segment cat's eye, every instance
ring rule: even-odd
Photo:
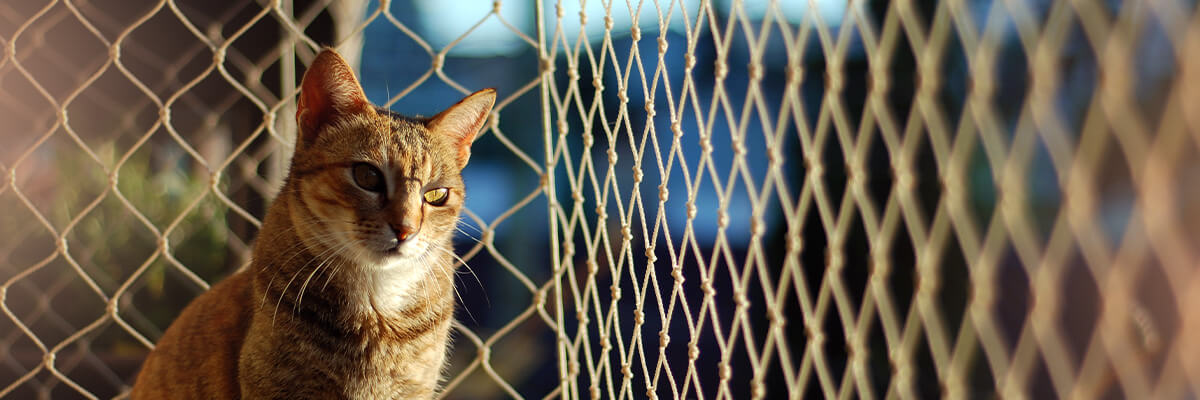
[[[382,172],[377,168],[369,163],[355,163],[352,167],[352,172],[355,183],[363,189],[373,192],[383,192],[385,187]]]
[[[449,188],[437,188],[425,192],[423,196],[425,201],[429,204],[435,206],[441,206],[445,204],[449,197]]]

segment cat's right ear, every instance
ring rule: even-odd
[[[477,134],[485,123],[496,99],[496,91],[492,87],[473,93],[454,105],[431,118],[426,124],[427,128],[436,134],[449,137],[457,150],[457,164],[460,169],[465,167],[470,155],[470,147]]]
[[[299,129],[297,148],[313,142],[322,126],[346,115],[374,112],[363,90],[352,69],[336,51],[326,48],[320,52],[304,74],[297,106],[297,121]]]

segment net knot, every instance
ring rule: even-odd
[[[431,61],[431,69],[436,71],[441,70],[444,64],[445,60],[445,53],[435,53]]]

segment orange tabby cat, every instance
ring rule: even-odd
[[[350,67],[332,49],[321,52],[303,77],[297,115],[299,130],[289,176],[269,209],[254,247],[252,265],[226,279],[193,301],[170,327],[144,363],[132,392],[133,399],[191,398],[196,399],[389,399],[430,398],[437,392],[454,311],[453,289],[454,259],[451,241],[463,202],[461,171],[469,159],[469,146],[487,118],[496,97],[493,89],[480,90],[432,118],[409,118],[370,105]]]

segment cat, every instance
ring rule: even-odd
[[[473,93],[430,119],[405,117],[370,104],[351,68],[334,50],[324,48],[303,75],[297,109],[297,141],[287,177],[277,198],[269,206],[248,267],[231,275],[194,300],[171,325],[145,361],[132,390],[132,399],[402,399],[434,397],[442,373],[455,306],[453,280],[457,258],[451,244],[465,197],[461,172],[469,159],[471,143],[488,118],[497,95],[493,88]]]

